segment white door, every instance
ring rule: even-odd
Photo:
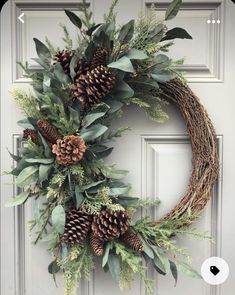
[[[235,20],[235,6],[231,0],[189,0],[184,3],[178,17],[169,25],[184,27],[193,37],[193,41],[181,40],[176,42],[174,47],[170,53],[172,57],[186,57],[184,69],[190,85],[207,109],[216,129],[221,167],[220,174],[212,199],[203,217],[196,225],[202,230],[208,230],[214,238],[216,243],[203,242],[183,239],[178,242],[188,248],[193,257],[193,266],[199,270],[202,262],[209,256],[222,256],[230,265],[230,277],[221,287],[208,286],[204,281],[192,279],[181,275],[176,289],[172,277],[159,277],[153,271],[149,272],[155,279],[155,295],[200,295],[233,295],[235,286],[235,230],[234,209],[235,205],[234,192],[234,160],[235,142],[234,137],[235,115],[235,102],[234,98],[235,88],[235,40],[234,36]],[[140,109],[133,107],[127,108],[123,118],[117,121],[116,126],[129,126],[133,129],[115,143],[115,149],[108,161],[119,163],[119,168],[130,170],[128,181],[133,184],[133,190],[136,195],[159,197],[162,201],[158,211],[151,214],[156,218],[172,208],[186,189],[191,166],[191,150],[183,120],[181,116],[174,105],[169,105],[168,110],[170,118],[166,124],[160,125],[149,121]],[[74,0],[9,0],[1,12],[1,125],[1,170],[6,172],[13,163],[7,152],[6,147],[15,152],[19,143],[19,135],[21,131],[16,124],[21,115],[9,93],[11,87],[27,87],[29,81],[24,79],[16,64],[16,60],[28,60],[31,68],[36,66],[31,60],[35,55],[33,37],[43,40],[46,35],[54,44],[62,46],[59,22],[68,25],[72,36],[76,36],[75,28],[70,24],[62,10],[66,8],[76,11],[78,3]],[[3,176],[1,182],[1,295],[63,295],[62,276],[57,278],[58,288],[56,288],[52,279],[46,270],[51,258],[46,250],[46,245],[42,243],[35,247],[30,241],[27,221],[32,217],[30,203],[24,208],[9,209],[4,207],[4,203],[17,192],[10,176]],[[121,293],[109,275],[103,273],[97,261],[97,268],[90,282],[82,284],[77,294],[86,295],[117,295]],[[118,21],[123,22],[137,17],[141,10],[145,12],[151,6],[147,0],[120,0]],[[99,22],[111,1],[107,0],[94,0],[90,2],[94,15],[95,21]],[[137,277],[132,289],[121,294],[146,295],[143,286]],[[167,6],[166,0],[159,0],[156,6],[160,16]],[[23,11],[25,15],[23,25],[17,18]]]

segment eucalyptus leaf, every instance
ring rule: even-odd
[[[17,155],[15,155],[12,153],[7,149],[8,152],[13,160],[17,162],[21,160],[23,158]]]
[[[105,133],[108,129],[109,128],[101,124],[97,124],[87,128],[83,128],[81,131],[81,136],[86,142],[93,141],[100,136]]]
[[[155,264],[162,272],[167,273],[170,271],[170,267],[169,260],[165,253],[160,248],[156,246],[152,246],[152,248],[154,252],[155,256],[154,257],[154,262]]]
[[[51,262],[48,266],[48,271],[50,274],[54,274],[60,271],[60,268],[55,260]]]
[[[159,54],[155,56],[154,60],[154,64],[153,71],[156,69],[158,70],[162,70],[167,68],[170,64],[170,60],[168,56],[163,54]]]
[[[149,37],[154,43],[158,43],[162,38],[164,33],[164,28],[165,30],[164,24],[161,23],[157,25],[151,33],[150,31]]]
[[[97,145],[99,146],[95,146],[90,149],[95,155],[98,159],[104,158],[110,155],[113,149],[113,147],[109,147],[102,145]]]
[[[79,112],[73,108],[72,107],[68,107],[68,108],[70,115],[70,120],[74,122],[73,123],[74,128],[79,128],[80,124],[80,119]]]
[[[178,261],[177,260],[176,265],[179,271],[193,278],[201,279],[202,278],[200,274],[188,264],[184,262],[180,262]]]
[[[125,207],[130,207],[136,204],[139,200],[140,199],[136,197],[122,196],[118,196],[117,199],[118,203],[124,207],[127,208]]]
[[[65,213],[64,209],[62,205],[58,205],[53,209],[51,217],[52,219],[52,223],[54,227],[58,233],[63,234],[64,230],[65,222]]]
[[[134,93],[134,91],[127,83],[123,81],[119,81],[116,85],[114,90],[112,94],[113,98],[119,100],[123,100],[123,101],[128,98],[133,97]]]
[[[80,192],[83,192],[89,189],[97,186],[104,182],[106,180],[99,180],[101,181],[94,182],[81,187],[80,190]]]
[[[77,66],[79,59],[80,61],[81,56],[82,55],[77,53],[79,52],[75,52],[75,53],[72,57],[70,63],[70,75],[73,79],[76,75],[75,68]]]
[[[54,67],[54,73],[56,77],[58,80],[59,81],[63,84],[67,84],[71,82],[71,80],[68,75],[66,75],[60,63],[56,63]]]
[[[80,29],[82,28],[82,22],[80,18],[74,13],[68,10],[65,10],[66,15],[67,15],[72,23]]]
[[[51,158],[52,156],[52,152],[50,148],[44,138],[39,131],[39,136],[41,140],[44,147],[44,153],[46,157],[47,158]]]
[[[45,159],[34,158],[36,159],[27,158],[29,159],[26,159],[26,162],[30,163],[34,163],[47,164],[51,164],[55,161],[54,160],[53,158]]]
[[[146,241],[142,240],[143,242],[143,246],[144,246],[143,250],[144,252],[149,258],[154,259],[154,253],[152,249],[147,243]]]
[[[89,114],[85,116],[83,123],[84,124],[83,127],[86,128],[88,127],[98,119],[103,117],[106,114],[107,110],[103,112],[97,112],[89,113]]]
[[[36,46],[36,50],[39,57],[41,59],[44,61],[45,60],[49,60],[51,59],[51,55],[50,51],[45,44],[44,44],[39,40],[37,38],[33,38],[34,41]]]
[[[179,10],[182,3],[182,0],[173,0],[168,7],[165,14],[165,20],[170,20],[174,18],[177,14]]]
[[[109,255],[111,247],[111,244],[109,243],[107,243],[105,247],[105,252],[103,256],[102,262],[102,266],[104,269],[104,267],[108,262]]]
[[[34,182],[38,179],[38,166],[31,166],[24,168],[17,177],[16,180],[16,182],[17,186],[22,187],[28,186],[29,185]]]
[[[160,72],[155,71],[155,73],[152,73],[151,76],[156,82],[165,82],[169,81],[174,77],[167,71],[158,71]]]
[[[134,49],[136,48],[131,48],[133,49],[130,49],[126,55],[126,57],[128,57],[130,59],[138,60],[142,60],[148,58],[148,56],[143,52],[145,51]]]
[[[129,42],[132,38],[134,33],[134,26],[135,22],[136,21],[132,20],[130,21],[122,27],[119,33],[118,40],[120,43],[121,44],[125,44]]]
[[[88,36],[92,36],[93,32],[99,28],[102,24],[102,23],[98,24],[97,24],[93,26],[86,31],[86,33]]]
[[[76,185],[75,189],[76,205],[77,210],[79,207],[80,207],[84,200],[85,199],[81,191],[80,192],[80,188],[77,186]]]
[[[108,185],[110,189],[110,195],[113,196],[120,195],[124,195],[128,193],[130,189],[130,185],[122,183],[123,182],[114,182],[116,181],[108,183]]]
[[[121,179],[125,177],[129,172],[130,171],[124,170],[119,170],[112,168],[114,169],[102,169],[102,172],[105,177],[113,179]]]
[[[108,64],[108,67],[118,69],[123,71],[126,72],[134,73],[135,71],[133,66],[129,58],[125,56],[122,57],[116,61],[112,62],[113,63]]]
[[[109,114],[109,115],[114,113],[118,111],[123,107],[123,103],[119,101],[115,100],[109,100],[105,102],[109,105],[110,108],[107,113]]]
[[[162,41],[177,39],[192,39],[192,37],[193,36],[189,35],[189,33],[185,30],[181,28],[177,27],[172,29],[168,31],[167,31],[165,35],[161,40]]]
[[[176,286],[178,278],[178,272],[176,264],[172,261],[171,260],[169,261],[170,265],[170,269],[173,277],[175,281],[175,286]]]
[[[41,182],[47,179],[48,179],[49,174],[52,168],[52,165],[47,165],[41,164],[39,167],[39,181]]]
[[[85,55],[88,62],[90,62],[92,59],[96,50],[96,47],[93,41],[91,41],[88,45],[85,51]]]
[[[111,252],[109,255],[108,260],[108,265],[112,278],[117,282],[119,282],[121,269],[120,265],[120,261],[119,257],[115,254]]]
[[[32,129],[33,127],[33,126],[26,117],[25,119],[22,119],[17,122],[17,124],[21,127],[25,129],[29,128]]]
[[[25,191],[21,193],[17,196],[5,204],[5,207],[11,207],[20,205],[24,203],[28,198],[30,194],[30,192],[29,191]]]

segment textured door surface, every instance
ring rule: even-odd
[[[234,192],[234,156],[235,144],[233,127],[235,126],[235,102],[234,98],[235,88],[235,40],[234,36],[235,20],[235,6],[232,1],[202,0],[189,0],[184,2],[177,18],[169,23],[169,27],[178,26],[185,28],[193,36],[193,40],[178,40],[169,54],[174,58],[186,57],[183,68],[190,85],[207,109],[216,129],[221,167],[220,176],[215,188],[213,197],[197,226],[201,231],[208,230],[214,238],[215,244],[200,241],[181,239],[179,244],[188,248],[193,258],[193,265],[199,270],[202,262],[209,256],[222,256],[230,265],[230,277],[221,287],[211,287],[201,280],[192,279],[181,275],[176,289],[172,277],[160,277],[150,270],[150,274],[155,280],[155,295],[187,295],[233,295],[235,284],[235,232],[234,209],[235,205]],[[115,149],[108,161],[118,163],[118,168],[130,170],[127,181],[133,184],[133,194],[145,197],[161,198],[162,203],[156,212],[150,212],[154,218],[159,217],[175,205],[187,187],[191,166],[191,149],[182,117],[174,105],[168,105],[167,110],[170,118],[166,124],[161,125],[149,121],[140,109],[133,107],[126,108],[123,117],[116,122],[115,126],[129,126],[133,129],[128,132],[114,144]],[[78,1],[70,0],[10,0],[1,11],[1,153],[2,171],[8,170],[13,163],[7,152],[6,147],[15,152],[19,146],[19,136],[22,131],[17,127],[16,122],[22,117],[8,91],[15,87],[28,87],[29,81],[25,80],[16,64],[17,60],[28,61],[31,68],[38,67],[31,59],[35,56],[33,36],[43,41],[46,35],[55,45],[64,46],[61,40],[62,32],[58,24],[63,23],[67,25],[72,36],[76,37],[75,27],[69,23],[63,12],[64,8],[76,11],[78,7]],[[16,194],[16,188],[11,177],[5,175],[1,180],[1,295],[63,295],[62,277],[58,276],[58,288],[56,288],[51,277],[47,274],[47,265],[52,259],[46,251],[46,245],[41,243],[35,248],[29,236],[27,220],[31,220],[32,204],[14,209],[4,207],[5,201]],[[117,295],[121,293],[109,275],[103,273],[97,260],[97,269],[89,283],[83,281],[77,294],[86,295]],[[131,18],[136,18],[142,10],[145,14],[152,3],[142,0],[120,0],[118,20],[124,22]],[[99,22],[111,0],[92,0],[90,4],[95,21]],[[145,290],[137,277],[132,289],[121,294],[145,295]],[[161,18],[167,5],[167,1],[157,1],[156,10]],[[23,11],[25,15],[25,24],[20,23],[17,18]]]

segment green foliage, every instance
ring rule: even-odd
[[[117,14],[114,10],[117,5],[119,0],[113,0],[111,5],[107,14],[104,14],[104,19],[105,23],[110,23],[115,22]]]
[[[66,178],[66,174],[65,174],[60,171],[57,172],[57,173],[53,175],[51,179],[47,188],[47,198],[50,199],[56,199],[61,197],[63,193],[63,189]]]
[[[177,14],[179,10],[182,3],[182,0],[173,0],[168,7],[165,14],[165,18],[166,20],[170,20],[174,18]]]
[[[15,100],[19,106],[25,113],[28,117],[33,117],[31,118],[38,119],[43,117],[43,116],[40,111],[39,104],[36,97],[30,92],[28,93],[25,91],[21,89],[15,89],[11,91],[11,95],[15,98]]]
[[[118,242],[114,242],[114,245],[116,254],[120,256],[121,262],[121,268],[120,279],[119,284],[121,289],[123,289],[127,287],[132,283],[134,274],[139,274],[140,276],[143,280],[145,284],[146,290],[150,294],[153,290],[153,281],[147,278],[146,275],[146,267],[143,265],[142,258],[135,253],[131,250],[126,248],[125,246]],[[126,276],[127,270],[129,270],[129,275]]]
[[[85,279],[89,279],[91,273],[94,268],[93,256],[90,249],[88,244],[86,244],[82,245],[74,246],[66,257],[58,258],[57,261],[58,266],[62,269],[64,273],[65,287],[65,295],[73,295],[73,293],[79,283],[80,279],[85,278]]]
[[[43,238],[43,235],[47,235],[48,233],[47,228],[50,223],[50,220],[51,216],[54,206],[54,204],[49,203],[45,203],[41,205],[38,203],[37,203],[34,210],[34,220],[30,221],[30,230],[31,232],[34,228],[35,233],[35,237],[34,244],[37,244],[38,241]],[[49,245],[50,248],[53,245]]]
[[[57,52],[59,48],[55,48],[47,36],[45,39],[45,43],[46,42],[48,48],[50,51],[52,55],[53,55]]]
[[[148,12],[147,16],[143,14],[141,14],[136,23],[134,37],[131,42],[130,48],[135,48],[140,50],[143,50],[148,53],[149,49],[159,43],[163,36],[166,29],[162,21],[159,20],[156,15],[155,7],[153,6]]]
[[[24,203],[28,198],[30,194],[30,191],[24,191],[14,198],[6,203],[5,206],[7,207],[11,207],[20,205]]]
[[[84,201],[82,205],[82,209],[91,214],[95,215],[99,214],[99,213],[103,207],[107,207],[108,209],[111,205],[112,207],[112,200],[109,195],[109,189],[108,187],[104,187],[100,190],[99,190],[95,197],[91,197],[87,196]]]
[[[72,134],[76,132],[76,129],[73,124],[74,123],[72,118],[66,113],[64,105],[62,103],[54,102],[53,102],[52,98],[48,95],[44,95],[43,102],[42,104],[41,102],[41,108],[43,112],[45,117],[50,120],[55,127],[59,128],[62,134],[64,135],[68,135]]]

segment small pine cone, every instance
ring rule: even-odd
[[[106,209],[101,211],[99,215],[94,217],[92,225],[92,230],[94,235],[99,239],[103,241],[110,241],[118,238],[125,233],[128,229],[130,225],[130,218],[129,214],[125,211],[119,210],[120,211],[115,211],[108,209]]]
[[[23,133],[23,138],[27,140],[27,139],[31,138],[32,142],[36,144],[36,145],[40,145],[40,143],[37,132],[33,129],[28,129],[28,128],[24,130]]]
[[[107,61],[108,51],[106,48],[99,47],[101,48],[97,48],[94,55],[91,63],[91,67],[89,68],[93,69],[101,65],[105,66],[107,65]]]
[[[57,155],[56,156],[56,160],[58,164],[65,166],[75,164],[81,160],[87,148],[83,138],[74,135],[70,135],[57,140],[57,143],[52,146],[52,152]]]
[[[125,244],[132,249],[137,252],[142,252],[143,250],[143,243],[140,238],[139,238],[137,234],[136,234],[130,230],[128,230],[121,238],[124,243]]]
[[[75,74],[76,72],[75,80],[79,78],[80,75],[85,74],[88,72],[89,68],[89,66],[85,59],[80,59],[75,67],[74,72],[75,70]]]
[[[102,256],[104,253],[104,242],[97,237],[93,234],[92,234],[90,238],[90,244],[93,251],[96,256]]]
[[[87,236],[91,226],[92,221],[92,217],[91,215],[81,211],[75,210],[77,209],[73,209],[67,213],[66,216],[66,221],[65,226],[64,233],[61,238],[62,241],[71,246],[78,244],[85,240]]]
[[[61,138],[61,135],[57,129],[53,126],[46,120],[39,120],[37,121],[37,125],[39,129],[39,130],[43,136],[45,138],[51,143],[53,144],[56,143],[57,140]]]
[[[60,63],[65,73],[65,74],[69,75],[70,73],[70,63],[72,58],[74,54],[74,53],[68,50],[66,50],[62,49],[64,50],[59,50],[55,55],[53,59],[54,59],[54,64],[58,62]]]
[[[79,100],[83,106],[89,107],[99,102],[111,91],[115,83],[115,77],[108,68],[101,65],[94,69],[90,71],[85,75],[81,75],[78,79],[77,78],[72,86],[71,85],[72,90],[72,94],[73,100]]]

